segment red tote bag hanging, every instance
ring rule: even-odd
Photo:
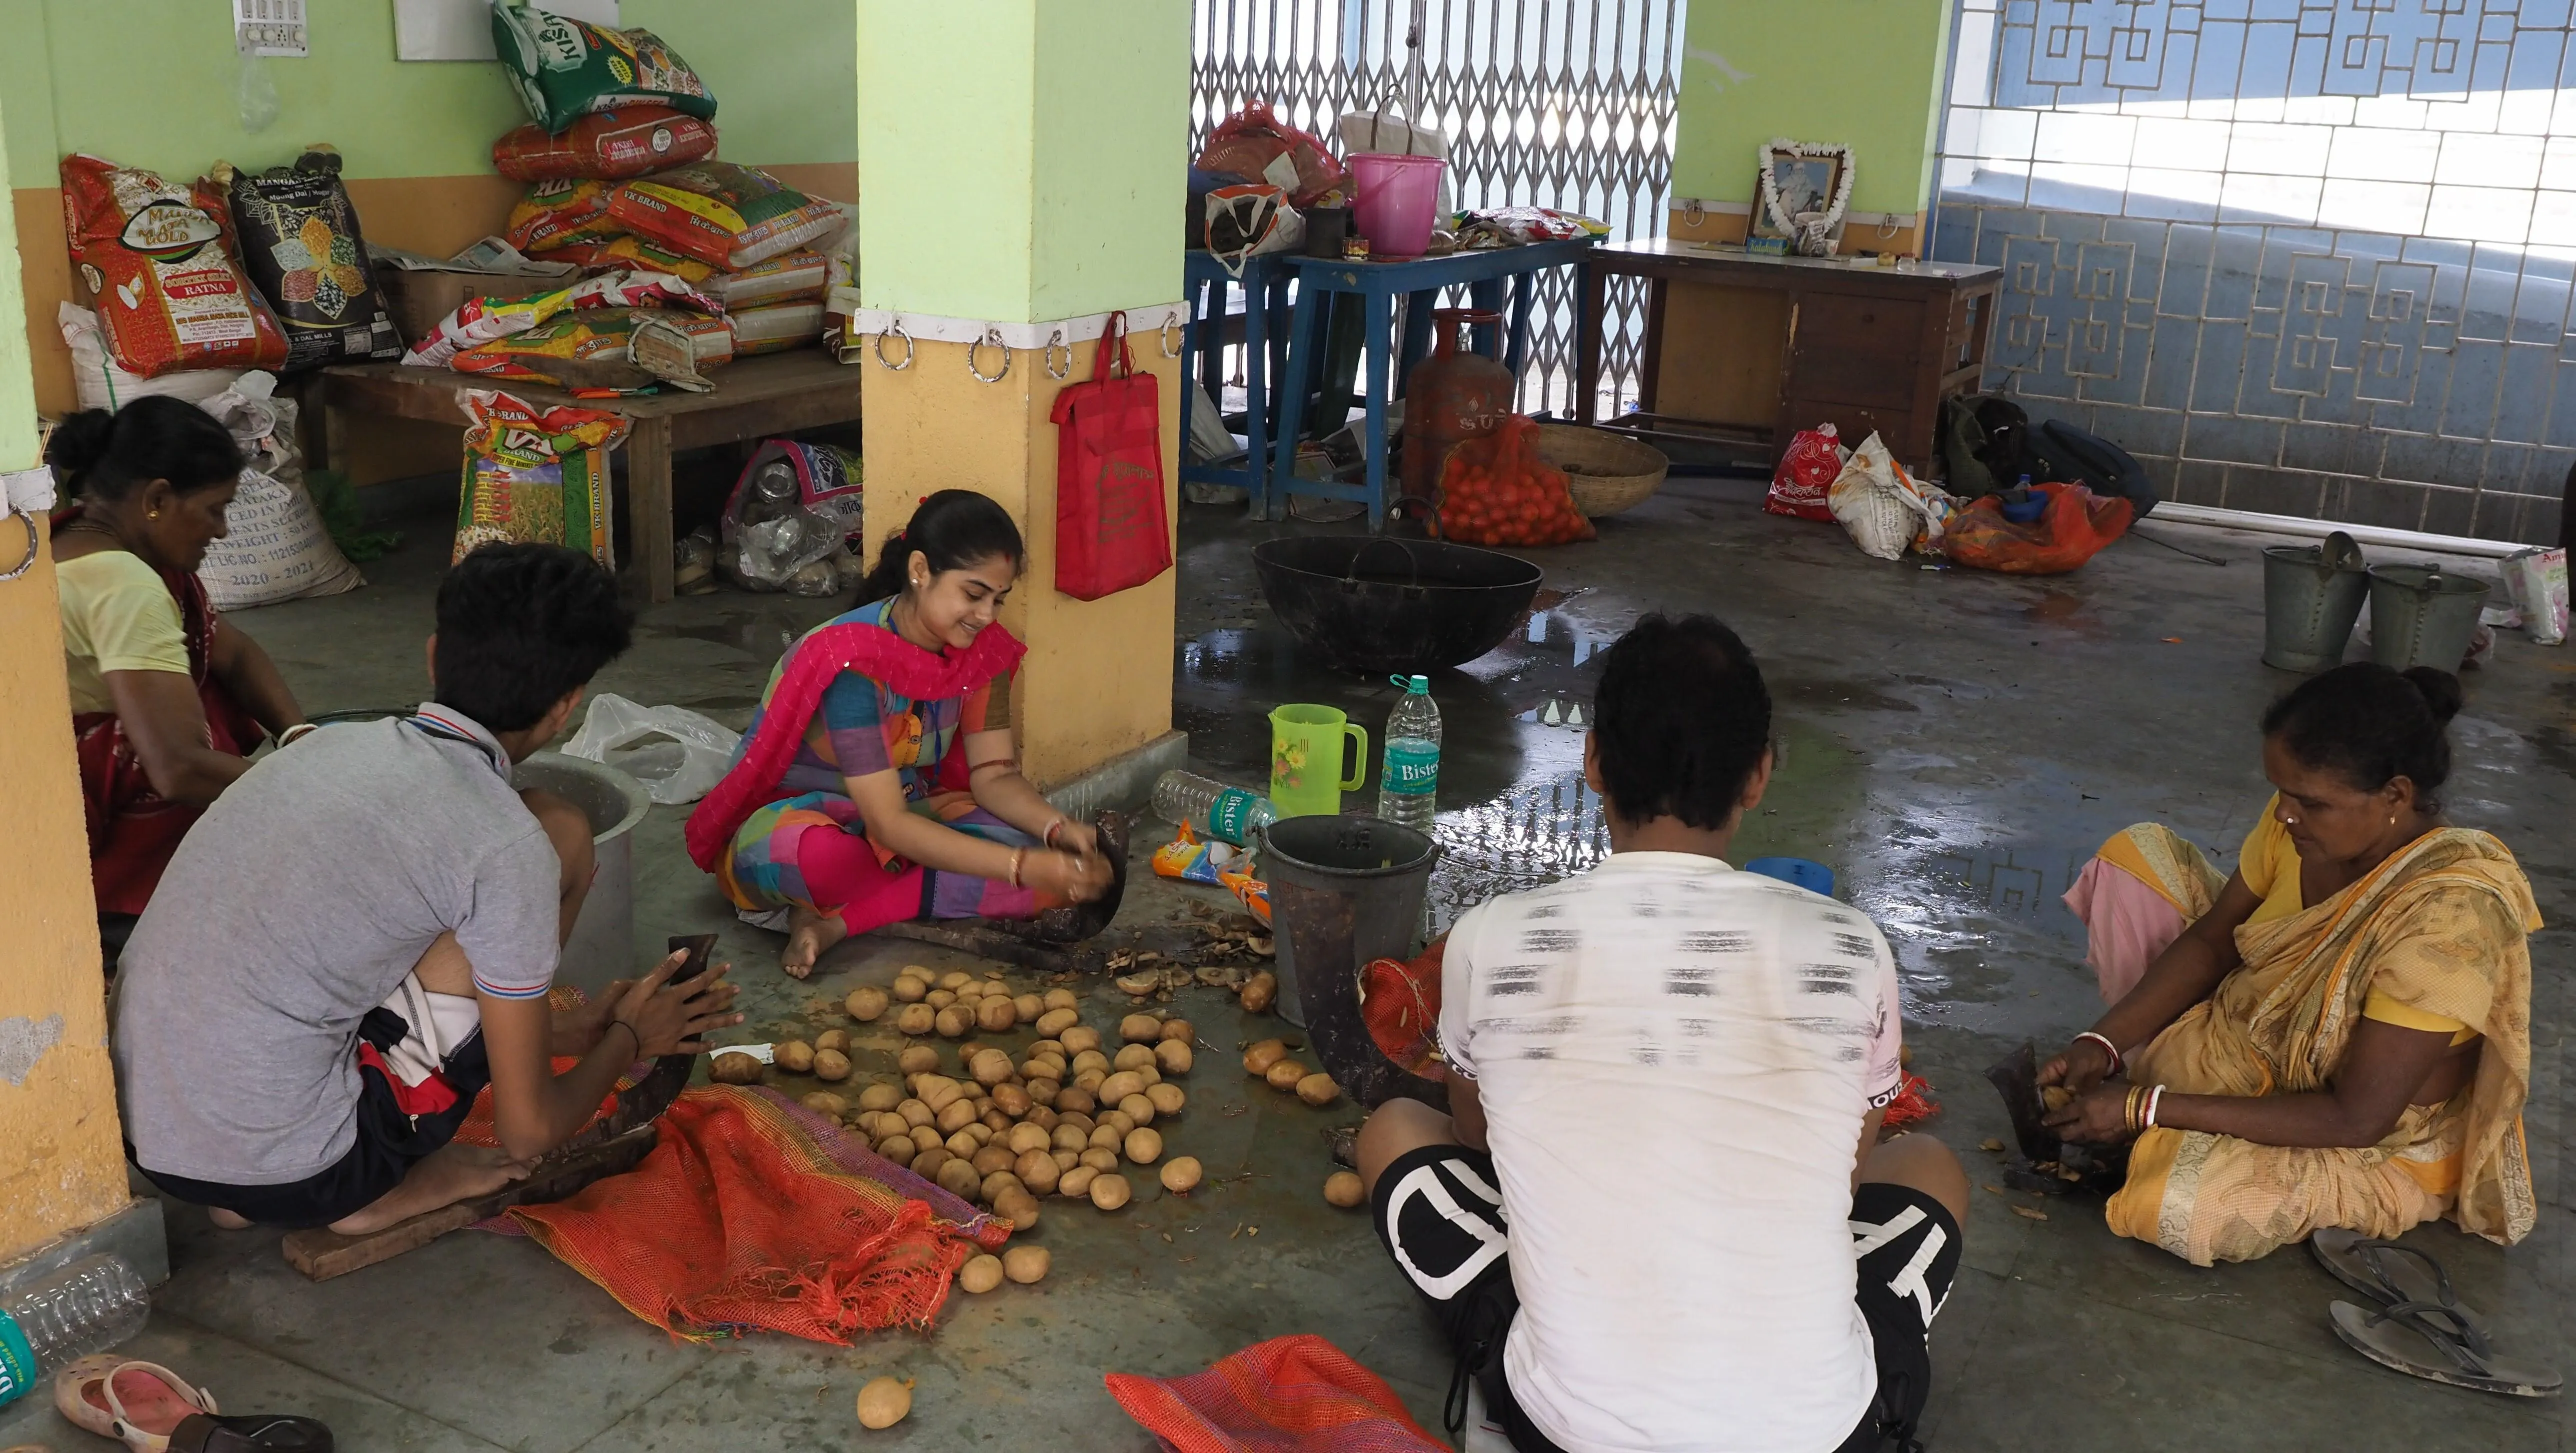
[[[1060,429],[1055,584],[1060,592],[1085,600],[1098,599],[1154,579],[1173,564],[1161,466],[1158,383],[1154,376],[1133,371],[1122,312],[1111,314],[1098,347],[1092,379],[1065,386],[1057,396],[1051,416]]]

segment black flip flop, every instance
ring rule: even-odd
[[[2510,1396],[2537,1397],[2558,1395],[2564,1383],[2557,1372],[2497,1360],[2482,1330],[2455,1310],[2435,1303],[2401,1302],[2374,1312],[2348,1302],[2334,1302],[2329,1313],[2336,1335],[2355,1350],[2388,1368],[2431,1381]]]
[[[334,1453],[334,1438],[327,1426],[308,1417],[285,1415],[223,1415],[195,1414],[181,1420],[167,1441],[170,1453]]]
[[[2319,1264],[2344,1284],[2385,1306],[2406,1303],[2438,1305],[2475,1325],[2474,1315],[2459,1302],[2445,1268],[2428,1253],[2387,1240],[2368,1238],[2345,1228],[2323,1228],[2311,1234],[2308,1245]]]

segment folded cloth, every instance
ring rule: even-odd
[[[1107,1374],[1106,1387],[1127,1413],[1175,1453],[1447,1453],[1447,1446],[1423,1432],[1387,1384],[1322,1337],[1302,1333],[1254,1344],[1193,1375],[1164,1379],[1125,1374]]]

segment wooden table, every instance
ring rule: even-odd
[[[1269,491],[1255,491],[1251,508],[1256,517],[1282,518],[1290,495],[1300,493],[1359,502],[1368,507],[1371,530],[1382,529],[1387,509],[1386,407],[1415,363],[1430,351],[1434,309],[1442,289],[1465,286],[1476,309],[1507,314],[1507,342],[1502,361],[1517,376],[1525,360],[1537,273],[1548,268],[1580,264],[1595,247],[1585,241],[1556,241],[1395,261],[1351,261],[1290,255],[1283,260],[1295,271],[1297,290]],[[1301,478],[1294,471],[1307,395],[1320,372],[1326,299],[1335,294],[1358,294],[1364,301],[1366,480],[1358,486]],[[1410,297],[1401,344],[1393,340],[1394,299]],[[1477,326],[1478,351],[1492,352],[1493,325]],[[1337,431],[1341,419],[1322,421]]]
[[[1608,279],[1618,275],[1650,278],[1638,412],[1607,421],[1607,426],[1644,434],[1736,441],[1767,448],[1774,463],[1798,431],[1831,421],[1846,447],[1856,447],[1876,431],[1899,461],[1923,477],[1936,477],[1941,400],[1979,388],[2003,278],[2000,267],[1931,262],[1891,268],[1836,259],[1761,256],[1710,244],[1651,239],[1597,248],[1585,261],[1585,289],[1578,333],[1577,420],[1594,422]]]
[[[860,373],[822,348],[809,348],[739,360],[714,370],[712,393],[677,392],[617,399],[579,399],[551,387],[394,363],[337,366],[323,371],[325,455],[338,458],[351,416],[388,416],[448,424],[465,422],[460,395],[468,389],[497,389],[539,406],[572,406],[621,415],[633,421],[626,440],[630,545],[651,603],[665,602],[675,595],[672,459],[676,452],[856,421],[861,413]]]

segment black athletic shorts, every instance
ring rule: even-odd
[[[398,1185],[414,1165],[450,1142],[490,1078],[484,1039],[478,1030],[446,1057],[441,1072],[458,1097],[448,1109],[414,1118],[398,1106],[391,1081],[375,1066],[361,1067],[355,1141],[339,1162],[303,1180],[272,1185],[234,1186],[160,1173],[136,1163],[143,1175],[164,1192],[186,1202],[229,1210],[257,1224],[301,1229],[328,1225],[373,1203]],[[401,1015],[380,1006],[370,1011],[359,1026],[360,1038],[383,1054],[402,1042],[410,1027]]]
[[[1388,1166],[1376,1183],[1372,1212],[1378,1233],[1401,1268],[1426,1298],[1460,1359],[1448,1417],[1463,1418],[1464,1378],[1473,1377],[1484,1391],[1488,1419],[1508,1436],[1517,1453],[1561,1453],[1527,1418],[1505,1384],[1502,1359],[1505,1337],[1519,1306],[1506,1259],[1507,1230],[1490,1155],[1458,1146],[1432,1146],[1411,1151]],[[1859,1254],[1856,1299],[1872,1334],[1880,1388],[1875,1405],[1834,1453],[1871,1453],[1908,1446],[1928,1396],[1930,1372],[1927,1343],[1930,1324],[1948,1293],[1961,1251],[1961,1233],[1951,1213],[1931,1196],[1911,1188],[1868,1181],[1855,1194],[1849,1225]]]

